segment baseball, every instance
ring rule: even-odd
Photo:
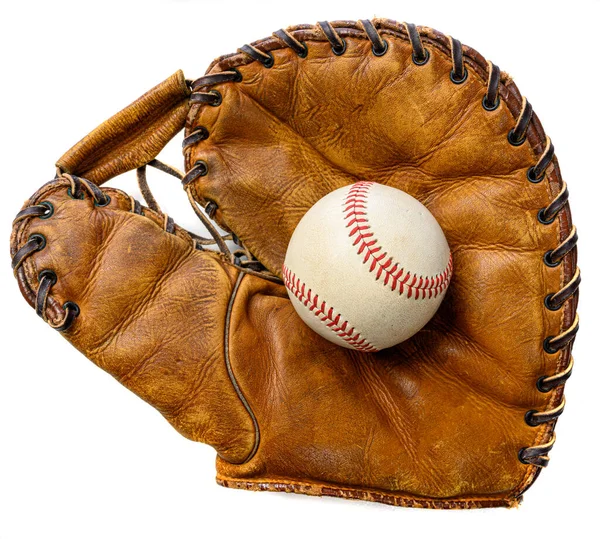
[[[396,345],[418,332],[434,315],[445,295],[452,273],[452,255],[441,227],[424,205],[403,191],[373,182],[360,181],[330,193],[317,202],[302,218],[291,237],[283,267],[284,282],[295,310],[307,325],[323,337],[341,346],[367,352],[373,352]]]

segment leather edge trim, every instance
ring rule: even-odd
[[[257,451],[260,443],[260,431],[257,419],[251,407],[240,388],[231,365],[230,354],[230,346],[229,346],[231,326],[231,317],[234,303],[241,283],[245,275],[244,273],[240,273],[238,276],[230,297],[226,313],[224,333],[224,355],[227,372],[233,387],[238,397],[249,415],[254,427],[255,433],[255,439],[254,444],[250,452],[244,461],[236,464],[244,464],[248,462],[253,458]]]
[[[500,74],[499,96],[515,119],[519,116],[522,96],[514,80],[505,72]],[[545,132],[539,119],[534,111],[526,137],[533,155],[537,157],[543,153]],[[205,73],[210,74],[215,70],[224,70],[248,64],[256,61],[239,52],[219,56],[209,66]],[[443,33],[425,26],[418,26],[419,32],[425,44],[435,47],[437,51],[450,57],[451,55],[447,36]],[[467,45],[463,45],[464,62],[483,80],[487,64],[486,60],[478,51]],[[521,480],[512,491],[513,499],[520,499],[536,480],[541,470],[536,465],[527,465]],[[408,35],[402,25],[392,19],[376,18],[377,28],[382,34],[409,41]],[[288,27],[288,31],[304,42],[326,40],[319,35],[316,25],[305,24]],[[342,37],[368,39],[356,21],[336,21],[331,23]],[[564,241],[570,232],[572,225],[570,206],[567,202],[557,217],[559,223],[558,242]],[[557,157],[552,158],[553,167],[548,173],[548,184],[546,189],[551,201],[554,188],[564,185]],[[574,248],[564,259],[564,267],[561,271],[563,283],[567,282],[574,276],[578,250]],[[571,298],[565,303],[561,331],[569,327],[575,317],[577,298]],[[282,42],[271,36],[252,42],[253,46],[262,46],[268,52],[285,48]],[[546,424],[535,434],[533,445],[545,442],[551,438],[557,421]],[[572,353],[573,342],[558,355],[554,372],[558,372],[569,363]],[[200,105],[192,105],[188,111],[185,128],[186,135],[195,121],[200,109]],[[554,389],[554,396],[550,402],[551,407],[561,400],[564,391],[564,386]],[[184,164],[186,172],[189,167],[189,152],[184,152]],[[196,199],[201,198],[194,185],[192,186]],[[225,223],[220,223],[221,228],[230,230]]]
[[[504,507],[511,508],[518,507],[523,498],[504,495],[486,498],[468,497],[442,499],[438,498],[418,497],[407,495],[400,495],[389,491],[373,489],[360,489],[324,483],[269,479],[257,480],[249,479],[241,480],[217,475],[216,481],[220,486],[242,490],[257,491],[283,492],[316,496],[327,496],[365,501],[376,502],[394,506],[433,509],[473,509],[497,507]]]

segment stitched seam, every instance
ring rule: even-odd
[[[358,247],[357,254],[363,256],[362,264],[369,264],[369,272],[373,273],[377,269],[375,278],[376,282],[384,275],[383,284],[390,287],[392,291],[398,290],[399,295],[406,293],[406,297],[417,299],[434,298],[447,289],[452,274],[453,262],[451,253],[447,265],[444,271],[433,276],[424,276],[415,274],[403,267],[384,251],[369,224],[367,212],[368,193],[373,183],[363,181],[353,184],[343,202],[344,219],[346,220],[346,227],[350,228],[349,237],[354,238],[353,247]]]
[[[34,257],[30,256],[24,260],[19,271],[25,276],[22,280],[23,285],[27,294],[23,294],[27,302],[35,309],[35,304],[37,292],[39,285],[37,281],[37,277],[39,269]],[[13,225],[13,232],[11,235],[11,258],[17,250],[17,246],[22,243],[24,238],[28,237],[30,228],[32,224],[32,219],[26,219],[17,224],[16,229]],[[46,196],[53,194],[60,189],[61,185],[57,185],[53,180],[45,184],[31,197],[26,201],[24,206],[37,204]],[[47,299],[48,306],[53,312],[54,317],[53,322],[59,319],[59,315],[55,313],[58,303],[50,294]]]
[[[424,43],[426,42],[432,45],[441,50],[438,45],[435,41],[435,39],[439,39],[437,35],[435,37],[420,36]],[[567,359],[570,355],[570,351],[567,351],[563,354],[561,354],[561,359],[557,363],[557,371],[562,363],[567,363]],[[469,56],[469,49],[465,53],[465,62],[469,64],[468,60],[470,60]],[[381,34],[386,33],[390,31],[383,28],[378,29]],[[509,80],[504,83],[501,83],[501,87],[505,84],[507,87],[512,82]],[[408,39],[404,36],[398,36],[406,41]],[[365,40],[364,36],[355,36],[360,38]],[[560,240],[561,235],[560,230],[558,234]],[[560,323],[564,324],[564,316],[562,322]],[[558,220],[562,220],[560,215]],[[565,313],[567,312],[567,308],[565,308]],[[473,62],[476,60],[472,59],[471,60]],[[446,51],[446,57],[448,54]],[[476,53],[470,53],[474,55]]]
[[[361,334],[343,318],[341,314],[334,315],[334,308],[330,306],[321,298],[309,288],[284,264],[282,270],[284,281],[287,288],[303,305],[326,325],[332,331],[355,349],[364,352],[375,352],[379,350],[360,335]]]
[[[436,49],[448,58],[451,56],[446,43],[440,43],[447,38],[440,32],[431,32],[421,36],[422,41]],[[477,51],[467,46],[463,53],[464,62],[479,79],[486,82],[479,70],[484,68],[480,65]],[[511,86],[516,87],[510,77],[505,77],[501,75],[498,93],[500,100],[504,101],[513,118],[517,120],[520,115],[514,113],[507,97],[511,92]],[[410,41],[408,35],[404,35],[402,30],[396,22],[378,18],[378,22],[384,22],[389,27],[378,25],[378,32],[405,41]],[[532,484],[539,472],[539,468],[530,464],[522,482],[513,490],[515,494],[524,492],[528,486]],[[233,53],[219,57],[212,62],[207,71],[211,72],[213,68],[226,60],[238,56],[237,61],[232,61],[232,66],[238,66],[253,62],[244,61],[242,53]],[[568,364],[571,355],[570,346],[560,354],[556,362],[555,372],[559,372],[560,368]],[[555,170],[547,172],[549,180],[546,190],[550,195],[551,188],[550,184],[553,178],[557,183],[561,182],[560,173]],[[345,24],[335,29],[344,37],[349,37],[359,39],[366,39],[366,35],[345,33],[344,30],[348,30]],[[565,329],[565,316],[569,308],[573,311],[571,299],[566,306],[561,322],[561,329]],[[525,134],[534,158],[537,158],[537,152],[529,134]],[[548,437],[554,429],[554,424],[549,423],[541,439]],[[543,139],[543,129],[532,121],[531,127]],[[561,212],[557,218],[559,223],[571,220]],[[325,38],[313,37],[303,42],[325,41]],[[277,46],[269,49],[269,51],[286,48],[279,41]],[[566,268],[561,268],[561,281],[564,285]],[[560,244],[563,235],[560,226],[557,235]],[[253,43],[258,45],[268,42],[268,38]],[[567,255],[570,260],[574,259],[576,250]],[[186,165],[189,161],[190,152],[186,151],[185,155]],[[188,114],[188,120],[191,124],[192,109]],[[348,23],[351,29],[356,29],[356,24]],[[289,32],[294,36],[298,28]],[[566,211],[570,215],[568,203],[565,207]],[[196,110],[194,116],[194,120],[200,110]]]

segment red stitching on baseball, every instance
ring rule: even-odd
[[[383,252],[381,246],[377,244],[378,240],[370,229],[367,218],[366,205],[368,197],[368,192],[374,182],[361,181],[353,184],[343,203],[346,223],[346,227],[351,229],[349,233],[350,238],[356,236],[352,246],[358,246],[357,254],[363,255],[363,264],[370,263],[369,272],[377,271],[375,279],[379,280],[384,273],[384,286],[390,285],[393,292],[398,288],[399,294],[403,294],[406,288],[408,298],[420,299],[436,297],[447,288],[452,274],[453,266],[452,254],[450,255],[448,264],[443,272],[433,276],[418,276],[407,271],[398,264],[393,262],[392,257]]]
[[[282,270],[284,282],[288,290],[293,293],[297,299],[334,332],[354,348],[360,351],[367,352],[376,352],[380,350],[371,344],[357,332],[354,327],[349,327],[348,321],[344,321],[340,325],[341,314],[334,315],[334,308],[328,306],[325,300],[320,299],[318,294],[314,294],[311,289],[307,289],[306,285],[290,270],[284,264]]]

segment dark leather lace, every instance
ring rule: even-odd
[[[456,84],[461,84],[467,80],[468,73],[464,65],[463,51],[461,42],[458,40],[449,36],[449,38],[451,45],[451,55],[453,67],[450,73],[450,80]]]
[[[333,26],[327,21],[322,21],[317,23],[324,35],[331,45],[332,51],[335,55],[342,55],[346,50],[346,41],[342,38],[340,36]]]
[[[524,464],[528,464],[540,467],[546,467],[549,461],[548,454],[554,445],[555,441],[555,435],[553,432],[551,438],[547,443],[520,449],[519,454],[518,452],[519,460]]]
[[[78,305],[71,301],[66,301],[62,307],[64,312],[61,320],[55,321],[48,318],[47,311],[48,299],[52,288],[57,282],[57,275],[52,270],[41,270],[38,275],[39,286],[36,294],[35,305],[36,313],[52,327],[58,331],[65,331],[70,327],[80,311]],[[28,257],[45,248],[47,244],[46,238],[40,234],[32,234],[24,245],[17,250],[12,259],[12,267],[15,274],[22,269],[22,265]],[[48,219],[54,214],[54,207],[50,202],[44,201],[38,204],[28,207],[19,212],[13,221],[13,225],[18,222],[35,218]],[[68,188],[71,197],[81,198],[83,193],[82,180],[76,177],[68,176],[72,186]],[[95,186],[88,189],[98,206],[106,205],[110,199]]]
[[[205,246],[216,245],[229,260],[243,272],[253,274],[265,279],[280,283],[280,279],[266,270],[262,264],[256,260],[250,252],[234,234],[220,234],[212,223],[200,210],[194,201],[190,200],[194,209],[213,237],[212,239],[202,237],[188,231],[196,249],[203,250]],[[47,317],[48,300],[52,290],[58,279],[56,272],[45,269],[38,273],[38,287],[35,300],[36,313],[57,331],[66,331],[80,314],[79,306],[70,300],[63,304],[64,315],[58,323]],[[176,234],[177,228],[172,218],[162,212],[148,185],[146,174],[146,165],[152,166],[180,180],[184,179],[183,174],[176,169],[154,159],[137,170],[139,187],[148,208],[142,207],[140,203],[130,196],[132,213],[143,215],[146,209],[151,211],[163,218],[163,227],[166,233]],[[103,207],[110,203],[110,196],[94,183],[88,180],[59,170],[56,177],[68,180],[70,184],[66,191],[71,198],[83,200],[87,194],[93,198],[95,207]],[[26,259],[35,253],[44,249],[48,242],[42,234],[31,234],[25,243],[16,252],[12,258],[12,267],[15,274],[22,270],[22,266]],[[17,214],[12,224],[34,218],[49,219],[54,213],[54,207],[49,201],[43,201],[35,205],[26,207]],[[226,241],[233,241],[238,248],[232,251],[227,246]]]
[[[428,62],[430,54],[428,50],[423,45],[418,29],[414,24],[408,23],[403,23],[404,26],[413,49],[412,60],[417,65],[424,65]]]
[[[271,281],[281,282],[279,278],[267,271],[265,267],[258,261],[234,234],[220,234],[212,220],[217,207],[214,202],[209,202],[202,212],[188,190],[188,197],[194,211],[211,235],[212,239],[202,237],[187,231],[195,240],[197,248],[201,249],[205,246],[214,245],[235,265],[242,271],[253,274]],[[149,208],[158,213],[162,213],[148,185],[146,174],[146,165],[137,169],[138,181],[140,191]],[[185,186],[189,182],[180,171],[155,159],[147,163],[147,164],[179,179]],[[193,144],[196,142],[188,142],[198,133],[204,134],[205,128],[196,130],[183,141],[184,148],[189,144]],[[239,248],[231,251],[225,241],[232,241]]]
[[[191,99],[195,103],[215,105],[214,89],[207,92],[207,88],[223,82],[239,82],[242,76],[231,68],[218,80],[216,74],[205,76],[192,83],[193,95],[199,91],[203,96]],[[501,101],[502,74],[498,66],[488,62],[486,91],[481,106],[489,112],[497,109]],[[531,104],[523,97],[520,113],[514,125],[507,134],[507,141],[515,147],[525,143],[534,115]],[[571,279],[559,290],[548,294],[543,302],[548,310],[560,310],[569,299],[577,295],[581,279],[578,268]],[[463,47],[458,40],[448,37],[448,45],[453,66],[448,76],[456,84],[462,84],[469,78]],[[548,137],[544,150],[524,175],[530,183],[541,183],[546,177],[546,173],[554,159],[554,147]],[[578,330],[578,317],[560,334],[548,337],[542,342],[545,353],[556,354],[570,346]],[[402,27],[412,47],[412,60],[420,67],[428,62],[430,53],[423,43],[419,29],[413,24],[403,23]],[[360,29],[371,42],[373,55],[380,56],[388,51],[388,43],[381,35],[378,21],[361,20],[354,29]],[[565,257],[576,248],[577,234],[574,226],[567,238],[543,256],[543,262],[550,267],[558,266]],[[331,46],[333,55],[344,55],[348,44],[337,29],[345,23],[332,24],[322,20],[316,26]],[[547,466],[548,454],[554,442],[554,436],[549,442],[522,449],[518,455],[523,463],[538,466]],[[565,184],[549,205],[539,210],[538,219],[541,225],[548,225],[554,221],[569,200]],[[551,410],[529,410],[524,420],[533,427],[555,421],[564,409],[564,399]],[[542,377],[537,382],[537,389],[545,393],[564,385],[572,370],[572,360],[565,369],[550,376]],[[244,45],[239,51],[268,68],[273,67],[275,60],[272,51],[262,50],[259,45]],[[308,43],[299,41],[293,31],[281,30],[274,34],[283,46],[291,48],[300,56],[308,54]],[[182,180],[191,202],[195,206],[189,187],[197,179],[210,173],[208,163],[202,160],[197,160]],[[196,127],[183,142],[184,153],[210,136],[206,127]],[[211,219],[219,209],[214,201],[208,201],[205,209]],[[238,79],[234,81],[234,74],[238,75]]]
[[[387,52],[388,48],[388,43],[381,36],[371,21],[367,20],[361,20],[359,21],[372,44],[372,53],[376,56],[381,56]]]
[[[514,128],[510,130],[507,136],[510,143],[515,146],[518,146],[524,143],[526,139],[526,132],[533,115],[533,108],[526,98],[523,98],[521,112]]]
[[[288,31],[284,29],[280,29],[273,34],[285,45],[294,51],[301,58],[305,58],[308,53],[308,48],[306,44],[298,40]]]
[[[215,201],[207,200],[203,213],[193,198],[190,187],[194,181],[209,174],[209,164],[203,160],[197,160],[185,175],[155,159],[147,164],[181,180],[194,210],[213,238],[204,238],[191,234],[196,248],[202,249],[207,245],[216,245],[223,254],[242,271],[254,274],[266,279],[281,282],[263,267],[233,234],[221,235],[212,221],[219,209]],[[189,83],[191,90],[190,102],[202,106],[220,106],[223,96],[214,86],[242,81],[242,75],[235,67],[226,71],[206,75]],[[527,139],[534,115],[531,104],[523,97],[520,114],[507,134],[507,141],[514,146],[522,145]],[[96,207],[110,203],[110,197],[94,184],[80,177],[59,173],[70,181],[69,194],[74,198],[82,198],[86,193],[93,197]],[[568,353],[579,327],[579,321],[576,315],[574,321],[559,334],[546,337],[541,344],[546,354]],[[486,91],[481,106],[488,111],[496,110],[501,101],[502,74],[498,67],[488,61]],[[579,269],[560,290],[545,295],[544,304],[548,310],[560,310],[570,298],[576,298],[581,280]],[[532,184],[542,183],[554,161],[554,147],[547,137],[544,151],[523,175]],[[412,44],[412,61],[418,66],[426,65],[431,55],[424,45],[418,28],[414,24],[404,23],[399,33]],[[448,46],[453,61],[449,77],[456,85],[467,81],[468,74],[463,47],[458,40],[448,37]],[[542,467],[547,465],[554,438],[553,432],[549,441],[521,449],[518,456],[522,463]],[[558,266],[577,246],[577,234],[574,227],[559,245],[543,254],[543,263],[550,267]],[[373,55],[380,56],[388,51],[388,43],[381,35],[378,21],[361,20],[353,30],[362,30],[371,43]],[[539,377],[536,386],[538,391],[545,393],[561,389],[571,375],[574,361],[570,358],[568,366],[553,374]],[[332,24],[324,21],[317,24],[324,40],[329,42],[334,55],[344,55],[348,44],[338,30],[343,23]],[[567,205],[568,191],[565,184],[549,205],[538,211],[538,222],[543,226],[552,223]],[[535,427],[554,422],[564,411],[564,398],[547,410],[528,410],[524,419],[528,425]],[[140,189],[150,209],[164,216],[164,230],[175,234],[176,227],[172,219],[161,212],[158,204],[149,189],[145,166],[137,170]],[[15,254],[12,261],[14,272],[21,271],[24,260],[46,246],[46,238],[34,233]],[[39,285],[36,300],[36,310],[45,320],[48,297],[57,277],[50,271],[39,273]],[[289,47],[302,59],[309,54],[308,43],[299,40],[294,31],[278,30],[274,35],[283,47]],[[272,50],[264,50],[258,45],[243,45],[238,51],[251,60],[259,62],[267,69],[274,65],[275,59]],[[15,219],[49,218],[54,211],[50,203],[43,202],[22,210]],[[206,127],[198,126],[188,133],[183,142],[184,153],[211,136]],[[53,326],[60,330],[67,329],[79,313],[78,307],[70,301],[63,305],[64,313],[63,321]],[[131,211],[142,216],[145,209],[131,197]],[[241,248],[231,251],[225,243],[230,239]]]

